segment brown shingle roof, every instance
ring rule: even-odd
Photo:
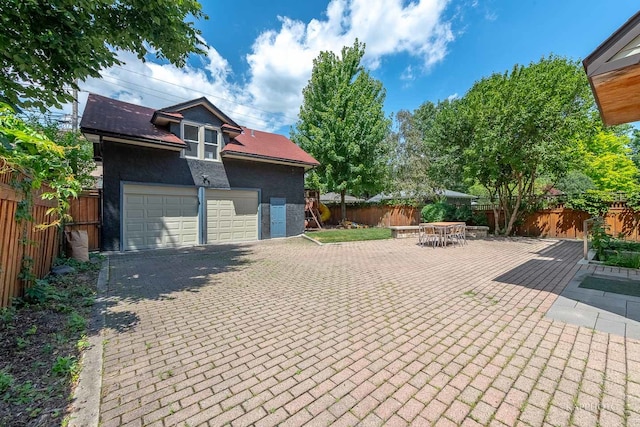
[[[164,109],[160,110],[144,107],[94,94],[90,94],[82,117],[81,128],[83,132],[132,139],[161,144],[166,144],[183,147],[187,145],[181,139],[167,130],[154,125],[151,121],[155,113],[162,114],[169,114],[177,118],[181,118],[181,114]],[[232,122],[223,124],[222,128],[232,134],[243,132],[235,137],[222,151],[223,155],[241,157],[254,160],[273,161],[299,164],[305,166],[318,166],[319,162],[287,138],[281,135],[238,127]],[[177,107],[192,106],[200,100],[194,100],[171,108]],[[227,117],[216,108],[216,115]],[[206,107],[210,109],[212,105],[208,101]]]
[[[276,134],[243,128],[243,133],[239,135],[223,148],[222,155],[237,155],[250,158],[258,158],[268,160],[288,162],[311,166],[318,166],[319,162],[283,135]]]
[[[158,127],[151,123],[151,119],[155,110],[150,108],[144,107],[94,94],[89,95],[80,125],[83,132],[100,134],[118,137],[128,137],[141,140],[183,146],[187,145],[181,139],[167,130]]]

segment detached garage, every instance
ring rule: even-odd
[[[295,236],[304,232],[304,172],[320,164],[285,136],[241,127],[206,99],[202,98],[158,110],[90,94],[81,120],[81,129],[86,138],[93,142],[95,159],[103,168],[101,250],[120,251],[183,247],[204,244],[247,242],[276,237]]]

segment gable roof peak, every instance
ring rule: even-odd
[[[209,110],[213,114],[219,118],[222,122],[238,128],[240,128],[240,126],[221,110],[205,97],[204,96],[199,98],[162,108],[157,111],[167,113],[177,113],[187,109],[192,108],[196,106],[202,106]]]

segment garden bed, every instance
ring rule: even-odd
[[[592,230],[591,234],[592,240],[592,246],[595,253],[594,260],[600,262],[604,265],[638,269],[640,266],[640,243],[627,241],[615,238],[609,235],[605,227],[601,224],[596,224]]]
[[[76,273],[39,280],[27,292],[24,298],[15,300],[12,306],[0,310],[0,426],[59,426],[68,424],[67,415],[70,397],[79,375],[81,354],[90,346],[86,335],[87,323],[95,299],[97,276],[101,264],[98,258],[94,262],[82,263],[67,261],[76,269]]]

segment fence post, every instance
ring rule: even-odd
[[[583,227],[583,253],[584,259],[588,261],[588,224],[590,220],[591,219],[586,219],[588,220],[584,220]]]

